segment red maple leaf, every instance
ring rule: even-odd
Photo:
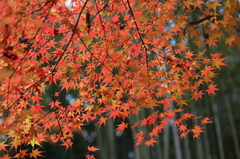
[[[205,94],[201,92],[203,91],[198,91],[200,92],[195,92],[191,95],[194,96],[191,98],[196,100],[195,101],[199,98],[202,98],[202,95]]]
[[[96,123],[99,124],[99,128],[102,124],[105,125],[106,125],[106,120],[109,118],[100,117],[99,121]]]
[[[72,143],[70,139],[68,139],[62,143],[62,144],[60,145],[65,146],[65,151],[69,149],[68,148],[72,147],[73,141]]]
[[[206,91],[209,95],[212,94],[216,95],[215,92],[215,91],[220,89],[214,87],[218,86],[216,85],[211,85],[213,84],[209,85],[207,90]]]
[[[45,136],[46,137],[48,136],[43,134],[45,133],[39,133],[41,134],[37,134],[35,138],[40,144],[41,141],[48,142],[45,140]]]
[[[37,105],[33,105],[31,109],[38,114],[41,112],[45,112],[41,109],[45,106],[42,106],[38,104]]]
[[[200,134],[201,132],[205,132],[201,129],[204,129],[200,126],[197,125],[195,126],[194,127],[192,130],[193,133],[196,134]]]
[[[23,150],[19,150],[21,151],[15,155],[14,158],[21,159],[25,159],[25,156],[28,156],[27,151],[29,150],[27,149]]]
[[[151,138],[151,139],[145,142],[145,145],[149,147],[149,146],[153,146],[155,145],[153,144],[158,142],[153,138]]]
[[[186,137],[186,135],[190,132],[186,131],[188,132],[182,132],[179,137],[181,139]]]
[[[86,157],[86,159],[95,159],[94,155],[90,155],[89,154],[85,155]]]
[[[4,154],[1,158],[0,156],[0,159],[10,159],[9,155],[8,154]]]
[[[225,66],[227,65],[222,62],[222,61],[226,59],[227,58],[221,58],[220,59],[221,55],[220,53],[214,53],[216,54],[211,54],[213,63],[212,62],[212,66],[214,66],[219,69],[220,69],[220,66],[223,65],[224,66],[225,64]]]
[[[145,134],[141,131],[133,136],[135,137],[133,138],[138,138],[143,136]]]
[[[187,125],[186,125],[183,124],[179,126],[179,131],[181,132],[185,132],[183,131],[187,130]]]
[[[0,149],[3,150],[7,151],[5,147],[10,146],[7,144],[4,143],[6,142],[0,142]]]
[[[126,123],[122,122],[121,124],[117,125],[119,127],[116,129],[115,130],[122,132],[123,132],[125,128],[128,128],[128,123]]]
[[[92,151],[92,152],[100,150],[101,149],[93,146],[89,147],[88,145],[88,149],[87,147],[88,151]]]
[[[30,157],[34,157],[32,158],[37,159],[39,157],[45,157],[40,154],[44,152],[45,151],[37,151],[40,149],[34,149],[36,150],[32,150],[31,154],[30,152]]]
[[[194,115],[190,113],[184,113],[181,118],[181,120],[188,120],[188,119],[193,117]]]
[[[201,124],[205,124],[214,123],[207,117],[205,117],[205,118],[201,120]]]

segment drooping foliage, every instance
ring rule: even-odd
[[[174,120],[174,124],[179,127],[180,139],[191,133],[195,139],[204,131],[203,125],[211,122],[210,117],[200,117],[185,111],[189,100],[197,100],[205,94],[215,94],[217,84],[212,81],[223,62],[225,58],[218,52],[211,52],[211,47],[217,47],[220,40],[224,39],[226,45],[239,47],[239,19],[236,13],[239,9],[239,2],[232,0],[221,3],[217,1],[185,0],[181,1],[175,0],[160,1],[142,0],[74,0],[70,1],[60,0],[33,0],[27,1],[1,0],[0,5],[0,58],[0,105],[1,128],[0,132],[6,136],[6,141],[0,143],[0,148],[6,152],[5,158],[23,158],[27,156],[34,158],[42,155],[39,147],[44,142],[61,142],[68,150],[72,145],[73,131],[79,130],[88,123],[92,122],[103,127],[109,119],[121,121],[115,130],[123,132],[126,128],[147,127],[152,126],[150,133],[141,131],[133,136],[136,140],[136,145],[144,144],[148,146],[153,146],[156,138],[170,120]],[[73,90],[79,92],[79,97],[70,105],[64,107],[58,99],[59,93],[66,92]],[[136,121],[132,119],[128,122],[131,117],[138,114],[143,109],[151,109],[155,111],[146,118]],[[46,88],[51,89],[53,93],[48,105],[42,105],[43,96]],[[187,126],[183,121],[194,119],[198,121]],[[12,149],[17,151],[16,156],[9,156],[7,152]],[[191,50],[188,45],[189,41],[199,49]],[[21,149],[21,145],[31,145],[32,149]],[[88,147],[88,151],[96,151],[100,148],[94,147]],[[198,15],[199,19],[195,19],[191,16],[193,13]],[[94,156],[87,153],[86,158],[94,158]],[[60,87],[61,91],[57,91],[56,87]]]

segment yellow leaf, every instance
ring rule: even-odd
[[[34,138],[36,137],[34,137],[27,143],[30,144],[33,148],[36,144],[37,145],[41,147],[40,143]]]

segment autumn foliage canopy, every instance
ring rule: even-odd
[[[204,95],[215,95],[217,84],[212,81],[226,57],[222,57],[220,52],[211,52],[211,48],[218,47],[218,43],[223,42],[230,47],[235,46],[239,47],[239,19],[235,14],[239,9],[239,1],[229,0],[221,4],[217,1],[187,0],[74,0],[69,3],[64,0],[0,0],[0,80],[0,134],[5,135],[6,141],[0,142],[0,149],[6,153],[2,158],[24,158],[28,156],[34,158],[42,156],[41,145],[45,142],[58,142],[67,149],[72,147],[73,132],[81,129],[90,122],[103,127],[108,119],[119,121],[115,131],[122,132],[126,129],[132,129],[151,126],[151,132],[140,131],[132,137],[136,139],[136,146],[142,144],[153,146],[157,142],[155,139],[171,119],[179,129],[180,139],[189,134],[196,138],[204,131],[203,125],[211,122],[210,117],[199,117],[185,110],[190,100],[196,101]],[[71,90],[77,91],[79,95],[75,102],[64,107],[58,99],[59,94]],[[154,110],[152,114],[145,118],[137,121],[132,118],[144,109]],[[52,90],[51,101],[46,105],[41,104],[47,87]],[[184,123],[193,119],[197,121],[188,126]],[[99,147],[88,147],[88,151],[97,151]],[[33,149],[22,149],[22,145],[30,145]],[[193,50],[189,47],[189,42],[199,49]],[[15,156],[10,156],[9,150],[16,150]],[[94,155],[87,154],[85,158],[94,158]],[[198,19],[193,19],[192,14],[197,15]],[[57,87],[62,88],[57,91]]]

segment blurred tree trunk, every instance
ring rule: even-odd
[[[203,151],[201,138],[195,138],[194,141],[196,144],[196,151],[198,152],[194,153],[198,156],[195,156],[195,158],[200,159],[204,159],[204,153]],[[199,105],[199,102],[198,102],[194,104],[194,103],[192,100],[190,105],[192,105],[191,109],[192,113],[198,115],[199,110],[197,109]],[[197,123],[197,119],[195,119],[195,123]]]
[[[204,147],[205,155],[205,159],[211,159],[211,155],[210,148],[211,150],[210,146],[210,142],[212,140],[209,140],[208,136],[208,132],[207,131],[209,130],[205,129],[203,134],[201,135],[203,135],[202,138],[204,141]]]
[[[107,158],[106,146],[103,141],[104,141],[103,129],[102,131],[101,128],[100,128],[96,125],[94,126],[96,133],[97,131],[97,142],[99,145],[101,149],[100,150],[100,155],[99,155],[101,159],[103,159]]]
[[[188,137],[187,137],[183,139],[184,148],[183,148],[185,156],[184,154],[184,157],[186,159],[191,159],[190,147],[189,146],[189,141]]]
[[[158,143],[156,144],[156,148],[157,158],[159,159],[163,159],[163,155],[161,143],[160,135],[162,135],[161,133],[157,139]]]
[[[232,113],[231,105],[229,100],[226,96],[225,99],[225,101],[227,108],[229,121],[231,129],[233,140],[236,154],[237,158],[238,159],[240,159],[239,145],[238,140],[238,139],[235,127],[234,120]]]
[[[218,144],[217,143],[219,152],[219,157],[220,159],[224,159],[224,151],[222,137],[221,133],[221,129],[218,115],[217,104],[214,103],[212,106],[212,107],[214,114],[214,120],[216,132]]]
[[[107,132],[108,130],[107,134],[102,134],[109,139],[107,141],[108,144],[109,154],[108,153],[109,158],[114,159],[118,158],[117,157],[116,155],[118,154],[115,152],[115,146],[116,142],[115,141],[115,137],[114,132],[115,134],[114,128],[114,124],[113,120],[108,120],[106,125],[107,127]]]
[[[169,159],[169,133],[170,133],[169,129],[169,125],[165,125],[163,133],[163,139],[164,137],[163,141],[164,145],[163,152],[164,150],[163,154],[164,158],[163,156],[164,159]]]
[[[143,142],[140,146],[136,146],[134,147],[135,159],[151,159],[149,149],[146,145],[145,146]],[[140,111],[139,114],[140,115],[135,115],[135,118],[133,118],[137,121],[141,121],[140,120],[145,118],[147,116],[146,112],[147,113],[145,109],[144,109]],[[132,132],[133,132],[133,135],[139,132],[140,128],[142,130],[140,131],[147,132],[148,132],[146,127],[139,127],[135,128]],[[132,123],[132,121],[129,122]]]
[[[134,159],[140,159],[140,147],[138,146],[134,146]],[[135,115],[130,118],[128,119],[130,119],[130,123],[134,123],[134,122],[139,120],[139,116],[137,115]],[[139,127],[135,128],[132,130],[132,136],[134,136],[137,132],[138,134]],[[134,139],[134,145],[136,143],[136,139]]]
[[[211,146],[211,140],[209,138],[209,132],[208,132],[209,130],[207,126],[209,126],[209,125],[206,125],[206,129],[205,129],[202,137],[204,141],[204,145],[205,157],[207,159],[212,159],[211,153],[211,149],[210,144]],[[210,104],[208,103],[206,98],[204,98],[203,103],[203,105],[206,107],[204,107],[202,112],[200,113],[205,114],[209,114],[209,108],[211,108]],[[211,125],[210,126],[214,126],[212,125],[214,124]]]
[[[191,159],[191,155],[189,143],[189,136],[187,136],[187,137],[182,139],[183,143],[183,148],[184,156],[183,154],[184,158],[185,159]],[[184,122],[185,125],[186,123],[186,121],[182,121]],[[181,112],[181,115],[183,115],[183,112]]]
[[[172,119],[170,120],[170,124],[172,127],[173,134],[174,144],[176,153],[175,157],[176,155],[176,159],[182,159],[181,144],[180,146],[179,136],[177,128],[174,124],[174,120]]]
[[[170,126],[171,124],[174,143],[176,153],[175,154],[175,158],[178,159],[182,159],[181,145],[180,144],[178,131],[176,125],[174,125],[174,119],[170,119],[169,124]],[[172,109],[174,109],[174,105],[171,101],[171,104],[170,109],[174,110]]]
[[[95,131],[96,131],[98,135],[97,134],[97,139],[100,146],[100,158],[103,159],[109,158],[113,159],[117,159],[117,153],[115,151],[115,143],[114,128],[114,124],[112,120],[108,120],[105,127],[106,129],[99,128],[96,124],[95,127]]]

